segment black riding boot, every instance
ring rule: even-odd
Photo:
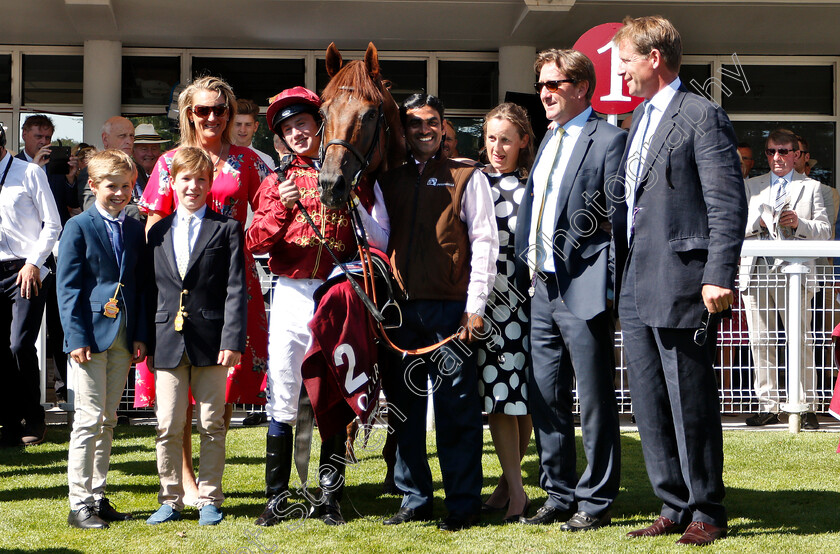
[[[293,438],[291,434],[280,436],[267,435],[266,450],[266,494],[269,499],[263,513],[255,520],[255,525],[270,526],[277,524],[284,517],[283,513],[288,504],[289,490],[289,483],[292,461],[292,452]]]
[[[319,480],[324,502],[319,507],[319,517],[326,525],[343,525],[345,521],[341,513],[339,502],[342,497],[344,486],[345,465],[343,461],[346,455],[346,443],[347,435],[345,429],[322,442],[320,455]]]

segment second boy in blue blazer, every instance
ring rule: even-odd
[[[131,519],[130,514],[116,512],[104,494],[113,432],[117,419],[116,412],[132,362],[145,358],[147,329],[144,297],[145,241],[143,225],[134,219],[126,218],[124,209],[131,198],[136,169],[131,157],[121,151],[109,150],[95,154],[88,167],[90,185],[97,199],[93,207],[67,222],[62,238],[57,267],[57,295],[64,334],[64,350],[69,353],[71,368],[70,382],[75,395],[75,414],[69,447],[68,464],[69,497],[71,508],[67,523],[78,528],[107,528],[108,522]]]

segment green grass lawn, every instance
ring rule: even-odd
[[[440,532],[433,523],[383,527],[380,520],[398,510],[400,497],[380,495],[384,466],[380,447],[359,452],[359,462],[347,468],[348,486],[341,506],[349,524],[339,528],[327,527],[317,520],[295,521],[264,530],[251,523],[263,508],[264,442],[265,428],[233,427],[228,436],[225,478],[225,520],[217,527],[198,527],[196,509],[186,509],[183,522],[149,527],[143,521],[158,505],[153,426],[119,426],[116,432],[109,478],[109,497],[119,510],[133,512],[135,521],[114,524],[106,531],[82,531],[67,527],[66,455],[68,427],[51,425],[46,443],[29,449],[0,449],[0,552],[135,552],[139,553],[198,552],[470,552],[637,552],[686,551],[673,545],[677,537],[628,540],[624,533],[649,523],[658,514],[659,504],[652,494],[644,469],[638,434],[622,433],[622,491],[613,508],[613,525],[593,532],[573,534],[561,532],[558,525],[534,528],[521,525],[501,525],[501,515],[483,519],[481,525],[459,533]],[[726,503],[730,516],[730,537],[708,548],[703,552],[840,552],[840,454],[836,454],[837,433],[724,432]],[[523,464],[527,492],[533,500],[531,515],[546,497],[538,487],[537,459],[533,445]],[[500,472],[489,435],[486,431],[483,456],[484,496],[489,494]],[[435,514],[445,516],[439,469],[435,457],[434,436],[428,435],[428,451],[436,483]]]

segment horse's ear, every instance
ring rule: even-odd
[[[326,68],[328,76],[331,78],[342,68],[342,57],[334,42],[331,42],[326,51]]]
[[[366,51],[364,60],[367,71],[371,77],[375,78],[379,75],[380,69],[378,58],[378,52],[374,44],[370,42]]]

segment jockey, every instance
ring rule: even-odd
[[[289,164],[264,180],[258,192],[258,208],[245,236],[248,246],[254,254],[269,254],[269,267],[275,277],[269,326],[267,409],[269,420],[266,453],[266,492],[269,499],[264,511],[255,523],[264,526],[276,525],[290,510],[286,511],[293,448],[292,426],[296,421],[302,381],[301,366],[312,340],[308,326],[314,311],[313,294],[332,271],[334,263],[325,247],[331,248],[343,262],[350,260],[356,254],[355,242],[347,209],[329,209],[321,203],[318,187],[320,134],[320,98],[308,89],[299,86],[283,91],[272,99],[266,115],[269,129],[279,136],[293,154]],[[322,437],[319,475],[324,501],[319,507],[319,517],[328,525],[344,524],[338,503],[343,491],[345,465],[334,460],[344,460],[346,435],[344,431],[329,437]],[[365,209],[358,209],[369,241],[376,248],[386,250],[390,227],[381,192],[368,187],[359,189],[352,203]],[[319,239],[301,211],[301,206],[308,212],[323,237]]]

